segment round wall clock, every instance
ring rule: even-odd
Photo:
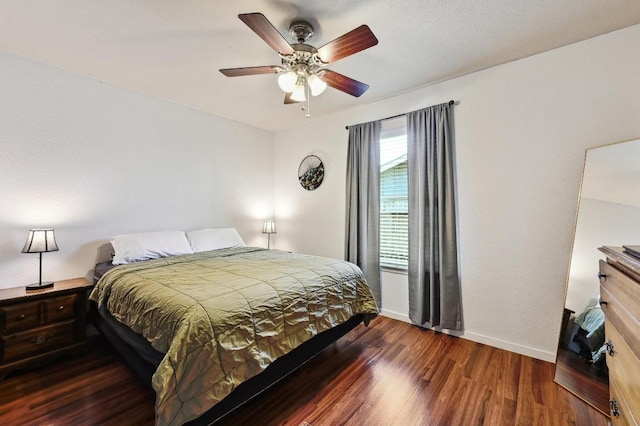
[[[324,177],[324,166],[320,158],[314,155],[309,155],[302,160],[298,169],[298,178],[300,183],[303,188],[309,191],[314,190],[320,186]]]

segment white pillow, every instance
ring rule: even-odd
[[[246,245],[238,233],[235,228],[221,228],[217,229],[207,228],[206,229],[196,230],[187,232],[186,235],[189,243],[192,249],[195,253],[233,247],[245,247]]]
[[[115,252],[113,262],[114,265],[119,265],[139,261],[158,258],[188,254],[194,254],[183,231],[162,231],[158,232],[124,234],[115,236],[110,240]]]

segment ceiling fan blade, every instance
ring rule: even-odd
[[[317,49],[317,54],[320,59],[326,63],[331,63],[361,51],[378,44],[378,40],[366,24],[355,29],[332,41]]]
[[[293,104],[298,103],[300,102],[292,99],[291,98],[292,93],[285,93],[284,104]]]
[[[277,52],[284,55],[289,55],[294,53],[294,50],[282,35],[277,30],[263,14],[259,13],[238,14],[239,19],[243,21],[250,28],[272,48]]]
[[[266,66],[246,67],[234,68],[222,69],[218,70],[223,74],[228,77],[232,77],[254,75],[265,74],[269,74],[276,73],[282,70],[280,66]]]
[[[349,94],[356,97],[361,96],[369,87],[369,85],[355,80],[333,71],[329,70],[325,70],[322,78],[327,84],[329,86]]]

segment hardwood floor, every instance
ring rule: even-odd
[[[580,395],[591,405],[603,413],[609,413],[609,383],[607,374],[601,375],[574,352],[563,348],[558,348],[557,367],[555,373],[555,381],[572,392]]]
[[[548,363],[461,339],[429,331],[387,318],[377,317],[369,327],[360,326],[332,345],[295,373],[223,421],[223,425],[474,425],[607,425],[604,416],[553,382],[554,366]],[[154,393],[139,382],[107,344],[99,337],[92,345],[88,355],[74,359],[64,359],[40,369],[13,374],[0,383],[0,425],[153,425]]]

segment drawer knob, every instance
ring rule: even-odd
[[[608,276],[607,275],[601,272],[598,272],[598,278],[600,279],[604,279]]]
[[[38,345],[40,345],[46,342],[48,337],[45,335],[41,335],[36,337],[35,337],[30,340],[33,344]]]
[[[614,417],[620,417],[620,414],[618,404],[615,398],[614,398],[609,401],[610,405],[611,413]]]
[[[24,314],[20,314],[22,315],[18,316],[16,320],[19,321],[23,320],[25,319],[25,315]]]
[[[611,340],[608,340],[605,344],[606,350],[610,357],[614,356],[615,350],[614,351],[614,346]]]
[[[64,305],[62,305],[58,307],[57,310],[60,311],[64,310]]]

